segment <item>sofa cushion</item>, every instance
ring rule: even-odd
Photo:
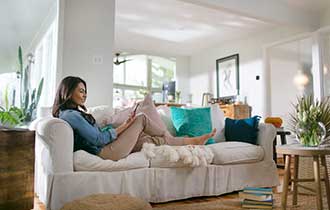
[[[210,109],[209,107],[199,108],[185,108],[171,107],[171,115],[174,127],[175,127],[177,136],[185,136],[194,137],[209,133],[212,131],[212,126],[210,113]],[[214,139],[210,138],[207,142],[206,144],[210,144],[214,143]]]
[[[77,150],[79,151],[74,152],[73,159],[74,170],[77,171],[119,171],[140,168],[146,168],[149,166],[149,162],[145,156],[142,152],[133,153],[128,156],[125,158],[118,161],[106,160],[103,159],[95,155],[93,155],[82,150]]]
[[[220,165],[227,164],[233,164],[250,163],[257,162],[263,160],[264,156],[264,151],[262,147],[260,146],[255,145],[243,142],[237,142],[234,141],[230,142],[223,142],[210,145],[206,146],[211,149],[214,155],[213,159],[212,164]]]

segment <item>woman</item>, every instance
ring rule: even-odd
[[[74,151],[80,150],[84,150],[92,154],[98,155],[104,159],[118,160],[127,156],[132,152],[140,150],[143,143],[146,142],[152,142],[158,145],[164,144],[173,145],[186,145],[190,144],[195,145],[202,145],[215,134],[215,130],[208,134],[201,136],[192,138],[180,137],[174,137],[164,130],[155,125],[147,116],[143,114],[135,115],[135,112],[132,113],[126,122],[114,129],[108,126],[102,129],[96,125],[95,120],[91,114],[86,113],[87,110],[84,104],[87,97],[87,91],[86,82],[80,78],[70,76],[63,79],[59,86],[56,94],[52,112],[53,116],[64,120],[70,124],[74,132]]]

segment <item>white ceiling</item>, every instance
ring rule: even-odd
[[[330,4],[330,0],[280,0],[285,3],[289,6],[291,7],[298,8],[302,9],[308,12],[322,12],[328,8]]]
[[[121,0],[116,3],[115,36],[115,44],[117,49],[123,49],[127,50],[134,49],[146,49],[152,52],[156,52],[176,55],[177,54],[188,55],[201,49],[207,48],[217,43],[238,38],[258,31],[270,29],[274,25],[252,18],[214,9],[176,0],[139,0],[138,3],[134,3],[130,0]]]
[[[323,12],[329,5],[330,0],[253,0],[249,0],[250,5],[244,0],[219,1],[211,0],[141,0],[137,1],[125,0],[117,0],[116,4],[115,47],[115,51],[141,52],[174,55],[189,55],[215,45],[219,45],[224,42],[250,36],[259,32],[269,30],[282,24],[284,19],[296,19],[291,21],[293,25],[298,22],[306,24],[304,19],[313,18],[319,19],[319,13]],[[224,8],[229,5],[237,8],[236,12],[231,8]],[[250,14],[247,14],[245,9],[250,7]],[[241,12],[239,2],[241,2]],[[279,17],[276,21],[274,17]]]
[[[313,13],[320,15],[329,5],[330,0],[214,0],[140,0],[136,1],[128,0],[116,0],[116,15],[115,44],[116,50],[123,50],[131,52],[150,52],[168,55],[188,55],[225,41],[239,38],[276,27],[282,21],[279,17],[283,16],[287,19],[294,19],[299,22],[305,22],[301,17],[312,17],[307,15]],[[52,6],[57,0],[0,0],[0,72],[16,70],[17,49],[20,44],[24,49],[28,48]],[[286,9],[286,16],[278,12]],[[277,16],[280,21],[271,21]],[[225,9],[228,5],[233,8]]]

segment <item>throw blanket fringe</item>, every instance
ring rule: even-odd
[[[181,162],[191,167],[206,166],[212,162],[214,155],[212,151],[207,147],[203,145],[196,145],[174,146],[164,145],[156,146],[150,143],[144,143],[143,146],[142,151],[148,159],[153,159],[157,156],[161,156],[162,158],[167,160],[171,162]]]

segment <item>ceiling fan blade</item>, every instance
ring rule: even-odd
[[[113,62],[115,65],[119,65],[123,63],[127,63],[125,62],[130,61],[134,59],[124,59],[126,60],[119,61],[117,60]]]

